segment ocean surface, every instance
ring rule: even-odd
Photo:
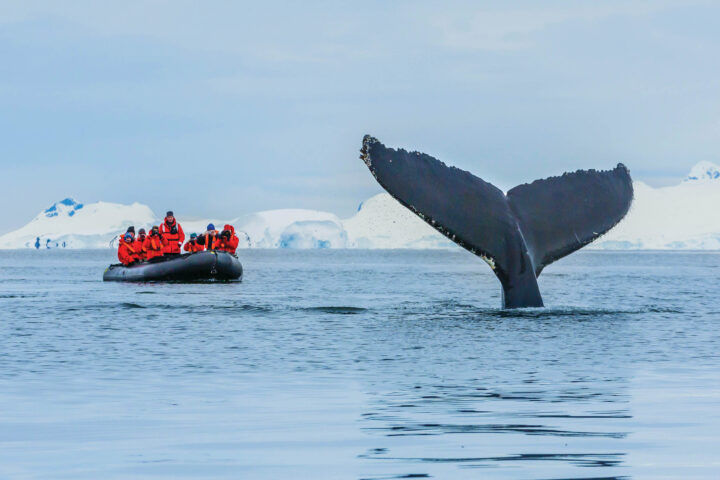
[[[539,280],[547,308],[501,311],[499,284],[486,264],[464,251],[240,251],[246,275],[241,283],[149,284],[102,283],[102,272],[115,255],[109,251],[0,251],[0,479],[395,479],[406,478],[479,479],[720,478],[720,253],[578,252],[548,267]]]

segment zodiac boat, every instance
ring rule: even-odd
[[[174,256],[162,257],[128,266],[120,264],[112,264],[105,271],[103,275],[103,281],[124,281],[133,282],[156,281],[191,281],[214,280],[234,280],[241,279],[243,271],[242,266],[237,256],[230,253],[217,251],[203,251],[194,253]]]

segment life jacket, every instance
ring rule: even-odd
[[[204,247],[207,251],[217,249],[220,242],[219,234],[215,231],[207,232],[197,237],[197,243]]]
[[[169,254],[177,254],[181,253],[181,246],[185,239],[185,235],[182,228],[175,218],[172,223],[168,224],[166,219],[160,226],[159,230],[165,242],[164,253]],[[173,227],[177,228],[177,233],[170,233]]]
[[[134,241],[127,242],[123,239],[120,239],[118,250],[118,258],[120,262],[124,265],[129,265],[134,262],[140,260],[140,257],[134,247]]]
[[[219,243],[216,249],[222,251],[230,253],[235,254],[239,243],[239,238],[235,235],[235,231],[232,225],[227,224],[224,226],[224,230],[230,231],[231,235],[229,239],[219,238]]]
[[[192,253],[199,252],[204,250],[204,246],[200,244],[195,240],[190,240],[189,242],[185,243],[184,247],[183,247],[186,252],[188,252]]]
[[[144,250],[146,259],[149,260],[153,258],[163,256],[165,244],[164,240],[160,236],[155,236],[147,235],[143,244],[143,250]]]
[[[133,242],[133,247],[139,260],[146,260],[146,253],[144,249],[144,238],[148,237],[145,235],[138,235]]]

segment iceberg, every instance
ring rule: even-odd
[[[340,222],[326,221],[302,221],[298,222],[294,222],[285,229],[281,235],[278,244],[278,248],[299,248],[312,249],[335,248],[345,248],[347,244],[347,235]]]
[[[701,182],[711,180],[720,180],[720,167],[712,162],[706,161],[701,161],[694,166],[688,174],[684,181],[685,182]]]
[[[156,217],[147,206],[137,203],[130,205],[102,202],[84,205],[71,198],[65,198],[44,210],[25,226],[13,232],[0,236],[0,249],[17,248],[107,248],[114,237],[122,233],[130,224],[139,227],[150,225]]]
[[[326,212],[301,209],[281,209],[260,212],[241,217],[231,222],[238,231],[244,232],[248,239],[248,246],[252,248],[346,248],[346,235],[341,221],[336,215]]]
[[[62,248],[80,249],[84,248],[97,249],[117,246],[116,240],[130,225],[147,230],[162,221],[148,206],[137,203],[126,205],[102,202],[83,205],[70,198],[55,203],[41,212],[30,222],[19,230],[0,236],[0,249],[35,248],[41,249]],[[208,224],[213,223],[219,231],[225,223],[234,225],[239,239],[239,248],[346,248],[347,236],[341,220],[333,213],[300,209],[284,209],[259,212],[229,220],[216,219],[210,220],[184,220],[181,216],[177,217],[188,237],[191,232],[204,233]]]
[[[386,193],[380,193],[361,203],[356,214],[352,217],[342,222],[347,233],[349,248],[382,249],[398,249],[402,248],[427,249],[459,249],[459,247],[434,229]]]
[[[608,249],[681,250],[720,250],[720,167],[710,162],[700,162],[692,168],[687,177],[679,184],[667,187],[653,188],[642,182],[634,182],[635,200],[627,217],[605,236],[589,246],[589,248]]]
[[[239,248],[282,248],[291,249],[346,248],[369,249],[460,249],[386,193],[380,193],[362,202],[352,217],[342,219],[333,213],[303,209],[286,209],[262,211],[227,220],[218,219],[204,220],[178,218],[186,234],[204,232],[208,223],[213,223],[219,230],[226,222],[233,225],[240,240]],[[591,244],[586,248],[631,250],[636,249],[682,250],[693,249],[720,249],[720,166],[704,161],[694,166],[684,180],[673,186],[654,188],[642,182],[634,182],[635,200],[628,215],[611,231]],[[131,225],[146,229],[162,221],[148,206],[137,203],[130,205],[103,202],[81,204],[70,197],[53,204],[20,229],[0,236],[0,249],[27,248],[106,248],[117,245],[113,240]]]

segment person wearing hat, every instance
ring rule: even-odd
[[[143,244],[143,248],[145,259],[149,261],[155,258],[163,256],[165,241],[159,230],[159,226],[153,226],[149,235],[147,235]]]
[[[118,259],[123,265],[128,266],[140,261],[140,257],[134,247],[134,243],[132,234],[130,232],[126,232],[120,240],[118,250]]]
[[[172,255],[181,253],[181,247],[185,239],[185,235],[182,228],[175,218],[173,211],[168,211],[164,220],[159,229],[160,233],[163,238],[165,243],[163,253]]]
[[[214,224],[211,223],[207,225],[207,231],[197,237],[197,243],[203,246],[207,250],[212,250],[216,249],[220,241],[219,234],[215,228]]]
[[[190,239],[183,247],[186,252],[192,253],[199,252],[204,250],[204,246],[199,244],[197,241],[197,233],[190,233]]]
[[[138,232],[138,234],[134,241],[133,247],[137,253],[139,260],[141,261],[146,259],[146,253],[144,249],[144,242],[147,236],[145,229],[141,228]]]

